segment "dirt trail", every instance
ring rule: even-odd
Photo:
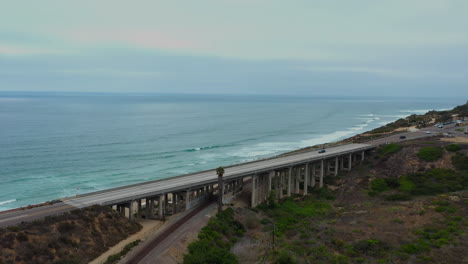
[[[126,239],[121,241],[117,244],[109,249],[99,257],[90,262],[90,264],[101,264],[105,262],[109,256],[119,253],[126,245],[138,239],[143,240],[156,233],[165,225],[165,222],[156,220],[150,220],[140,219],[136,221],[141,224],[143,227],[139,232],[131,236]]]

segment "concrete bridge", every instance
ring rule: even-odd
[[[254,207],[266,201],[272,190],[276,198],[279,199],[292,194],[301,194],[306,195],[309,187],[323,187],[324,177],[336,175],[342,170],[351,170],[353,166],[359,164],[365,157],[365,152],[375,147],[365,144],[349,144],[340,146],[328,148],[325,153],[320,153],[316,150],[281,156],[232,166],[225,167],[223,194],[223,202],[228,203],[242,192],[245,182],[251,180],[251,206]],[[81,208],[97,204],[111,206],[118,211],[132,219],[144,214],[145,218],[162,219],[166,216],[174,214],[191,208],[210,198],[218,192],[217,183],[218,179],[215,170],[210,170],[164,179],[86,194],[61,200],[66,204],[73,207]]]
[[[218,181],[215,169],[126,186],[60,199],[62,202],[26,210],[16,210],[0,213],[0,227],[4,227],[59,214],[79,208],[83,208],[94,205],[112,206],[116,210],[131,219],[145,215],[145,218],[158,219],[164,219],[166,215],[171,215],[191,208],[210,198],[218,193],[217,182]],[[349,144],[339,146],[327,148],[325,153],[320,153],[316,150],[305,151],[226,167],[223,182],[223,202],[228,203],[242,192],[247,181],[251,181],[251,206],[254,207],[266,201],[272,190],[277,199],[294,194],[307,194],[309,187],[323,187],[324,177],[338,174],[342,170],[350,170],[365,158],[365,152],[375,147],[367,144]]]

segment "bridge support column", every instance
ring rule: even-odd
[[[251,183],[252,187],[251,196],[251,206],[253,209],[256,205],[256,183],[257,177],[258,176],[254,175],[252,177]]]
[[[145,198],[145,217],[146,219],[150,219],[150,210],[149,203],[150,205],[149,200],[150,200],[149,198]]]
[[[294,183],[295,185],[294,189],[294,193],[299,194],[300,192],[300,183],[301,169],[300,167],[296,167],[295,179]]]
[[[266,183],[265,185],[265,176],[264,174],[260,174],[258,177],[259,181],[258,185],[259,189],[258,194],[257,205],[262,204],[264,200],[265,190]]]
[[[311,181],[310,185],[311,187],[315,187],[316,181],[315,177],[316,175],[316,165],[314,162],[312,165],[312,170]]]
[[[269,172],[268,179],[268,198],[272,190],[272,182],[275,175],[275,171],[273,170]]]
[[[319,187],[320,188],[324,187],[323,186],[324,169],[324,160],[321,160],[320,172]]]
[[[349,162],[347,170],[348,168],[348,171],[351,171],[352,165],[352,153],[350,153],[349,156]]]
[[[161,195],[158,198],[158,216],[160,220],[164,219],[164,205],[163,207],[164,202],[163,197],[165,196]]]
[[[175,215],[177,212],[177,195],[174,193],[172,193],[172,215]]]
[[[362,151],[361,156],[361,162],[363,162],[365,158],[365,151]]]
[[[131,202],[130,200],[129,207],[129,220],[132,221],[134,220],[134,206],[135,202],[133,199]]]
[[[287,184],[287,196],[291,196],[291,189],[292,181],[291,183],[292,179],[292,165],[289,169]]]
[[[339,159],[337,155],[335,158],[334,175],[336,176],[338,175],[339,163]]]
[[[304,178],[304,182],[303,189],[304,187],[303,195],[307,195],[308,194],[309,178],[309,163],[306,163],[305,167]]]
[[[137,206],[138,204],[137,209],[137,218],[141,218],[142,202],[142,200],[140,199],[137,200]]]
[[[190,208],[190,192],[192,191],[188,190],[187,190],[185,194],[185,210],[189,210]]]

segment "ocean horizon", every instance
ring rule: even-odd
[[[0,92],[0,211],[95,191],[141,182],[171,177],[188,173],[265,158],[308,146],[338,141],[381,126],[412,114],[422,114],[432,110],[444,110],[465,103],[465,98],[432,98],[300,96],[260,95],[150,94],[64,93],[42,92]]]

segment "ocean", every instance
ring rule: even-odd
[[[192,172],[264,158],[307,146],[340,140],[377,127],[414,113],[419,114],[432,110],[450,109],[459,104],[465,103],[466,98],[384,98],[288,96],[133,94],[38,93],[0,92],[0,211],[43,202],[63,197],[146,181],[170,177]]]

